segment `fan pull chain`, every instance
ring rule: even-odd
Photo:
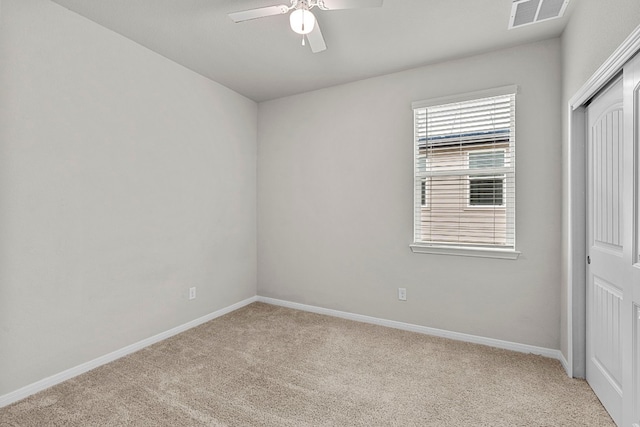
[[[305,37],[306,36],[302,35],[302,46],[305,46]]]

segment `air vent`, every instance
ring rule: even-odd
[[[552,19],[562,17],[570,0],[513,0],[509,25],[509,29],[515,28]]]

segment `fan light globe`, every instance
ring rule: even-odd
[[[297,33],[302,35],[310,33],[315,27],[316,19],[312,12],[302,9],[298,9],[293,11],[290,15],[290,24],[293,31]]]

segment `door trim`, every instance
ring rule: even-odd
[[[586,278],[586,123],[585,104],[600,90],[621,72],[623,67],[640,49],[640,26],[638,26],[574,95],[568,102],[568,182],[567,187],[568,195],[567,226],[564,236],[567,242],[564,279],[567,286],[566,302],[567,318],[567,361],[566,368],[568,376],[584,378],[586,367],[586,291],[585,286]]]

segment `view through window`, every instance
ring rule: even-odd
[[[432,246],[515,249],[515,92],[493,95],[488,91],[481,97],[452,102],[434,100],[414,103],[415,143],[415,173],[414,244]],[[504,88],[495,91],[505,92]]]

